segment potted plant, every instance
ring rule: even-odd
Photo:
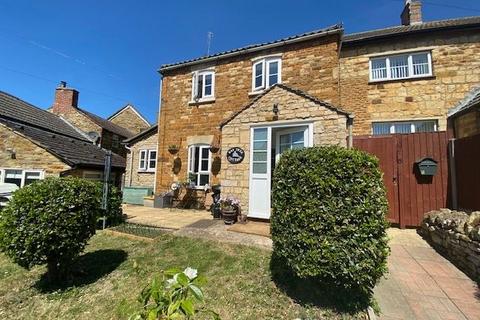
[[[188,178],[188,186],[192,188],[195,187],[196,183],[195,184],[197,177],[194,173],[189,173]]]
[[[232,224],[236,222],[240,206],[240,201],[234,197],[228,196],[229,197],[221,198],[219,202],[221,213],[224,220],[225,224]]]
[[[178,152],[180,148],[179,146],[175,144],[172,144],[168,146],[168,150],[172,155],[177,153]]]

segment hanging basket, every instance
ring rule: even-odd
[[[175,145],[171,145],[173,146],[169,146],[168,149],[169,153],[173,155],[178,153],[179,149],[179,147]]]

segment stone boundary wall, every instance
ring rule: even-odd
[[[427,240],[446,257],[475,281],[480,282],[480,212],[465,213],[465,212],[454,211],[447,209],[441,209],[438,211],[431,211],[425,217],[422,223],[421,229],[422,233]]]

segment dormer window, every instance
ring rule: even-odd
[[[193,73],[192,80],[192,101],[202,101],[214,99],[214,93],[215,77],[214,71],[208,70],[203,71],[197,71]]]
[[[266,89],[272,86],[277,83],[281,83],[281,59],[277,57],[271,57],[269,58],[263,58],[259,60],[254,61],[252,71],[252,92],[258,92]]]

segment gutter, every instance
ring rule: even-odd
[[[218,55],[219,56],[215,56],[204,58],[205,59],[199,58],[198,60],[187,62],[159,68],[157,71],[161,74],[164,74],[164,72],[169,71],[180,68],[203,63],[206,63],[240,55],[256,52],[287,45],[305,41],[317,38],[335,34],[343,34],[343,28],[339,28],[322,32],[293,39],[287,40],[282,41],[269,44],[261,45],[257,47],[241,49],[237,51]]]

